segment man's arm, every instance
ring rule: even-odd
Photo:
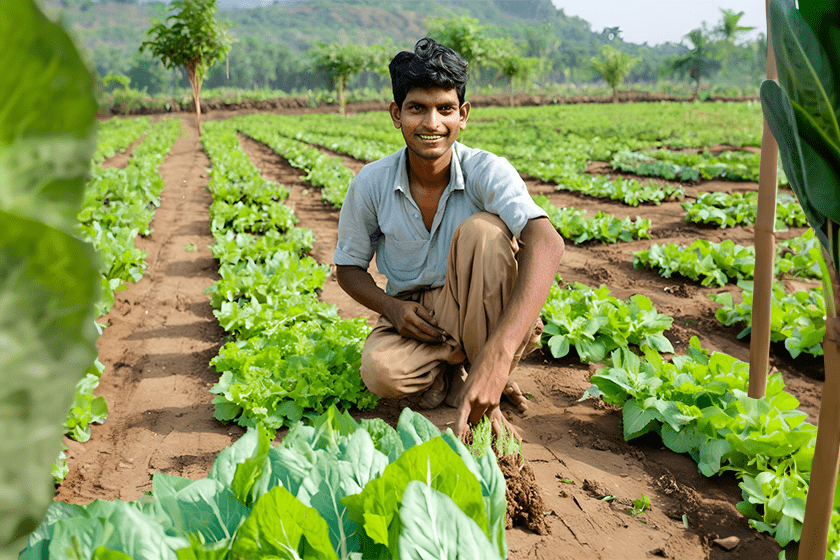
[[[344,266],[338,265],[336,269],[336,276],[340,287],[355,300],[366,307],[388,318],[394,325],[399,334],[406,337],[429,343],[439,343],[445,341],[446,333],[439,327],[437,322],[421,304],[411,301],[404,301],[390,296],[377,285],[368,271],[356,266]]]
[[[512,361],[519,346],[533,327],[546,300],[564,250],[564,242],[546,217],[539,217],[528,221],[521,233],[521,246],[518,257],[518,275],[509,302],[505,307],[497,324],[471,368],[463,389],[456,433],[463,437],[469,424],[475,425],[486,413],[493,424],[494,431],[498,431],[504,420],[499,409],[499,403],[507,382]]]

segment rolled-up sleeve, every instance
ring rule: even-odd
[[[476,166],[471,174],[475,182],[474,186],[478,194],[483,200],[485,210],[499,216],[505,223],[513,234],[518,238],[529,220],[541,217],[547,217],[545,211],[536,204],[528,192],[525,183],[512,165],[504,158],[496,156],[487,152],[483,152],[478,156],[480,160],[476,162]]]
[[[374,206],[370,198],[370,193],[360,186],[356,178],[351,183],[341,209],[338,228],[338,241],[333,257],[334,264],[339,265],[357,266],[366,271],[374,254],[374,242],[379,232],[378,224]]]

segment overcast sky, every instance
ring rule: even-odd
[[[626,42],[655,45],[670,41],[678,44],[688,32],[700,26],[704,20],[710,28],[715,27],[721,20],[721,8],[745,13],[739,21],[739,25],[759,28],[747,37],[753,38],[759,29],[766,33],[765,8],[765,0],[560,0],[552,0],[556,7],[563,8],[567,16],[578,16],[590,23],[593,31],[599,32],[606,27],[620,26],[622,37]]]

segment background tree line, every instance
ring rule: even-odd
[[[319,49],[329,47],[371,52],[367,57],[389,57],[427,34],[461,51],[472,62],[472,87],[529,88],[534,90],[554,85],[602,83],[606,76],[595,61],[605,61],[613,50],[632,63],[622,74],[621,84],[655,85],[662,80],[683,80],[694,85],[709,84],[739,92],[755,92],[765,72],[766,41],[763,35],[752,41],[743,41],[744,29],[737,24],[740,14],[722,9],[721,20],[711,27],[700,25],[681,42],[652,46],[624,42],[619,25],[594,32],[586,21],[554,8],[549,0],[488,0],[484,2],[452,0],[444,4],[435,0],[357,0],[348,5],[338,0],[312,0],[302,3],[218,11],[216,18],[227,25],[235,41],[225,61],[210,68],[203,82],[206,88],[230,87],[245,90],[263,89],[297,93],[309,91],[339,90],[335,70],[318,62]],[[163,2],[139,3],[135,0],[50,0],[86,46],[100,76],[127,75],[133,88],[151,96],[171,95],[190,86],[184,71],[166,69],[159,60],[138,49],[153,21],[165,20],[169,10]],[[382,67],[368,61],[342,78],[344,89],[379,91],[390,84]]]

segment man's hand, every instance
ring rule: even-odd
[[[427,343],[443,343],[447,337],[445,331],[439,327],[436,319],[430,314],[428,310],[418,303],[413,301],[405,301],[393,298],[383,305],[383,312],[392,323],[397,331],[401,336]]]
[[[488,344],[472,367],[462,390],[462,399],[459,409],[459,417],[456,429],[456,434],[463,439],[469,430],[469,425],[476,425],[485,414],[489,417],[493,425],[494,434],[499,435],[501,425],[506,425],[507,421],[503,418],[499,409],[500,399],[506,387],[513,355],[505,350],[501,345],[495,346]]]

